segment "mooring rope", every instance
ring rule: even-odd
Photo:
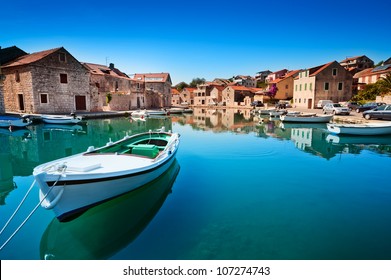
[[[45,195],[34,208],[25,219],[16,229],[5,242],[1,245],[0,250],[1,251],[17,233],[35,212],[41,204],[46,198],[53,189],[62,176],[60,175],[59,177],[51,187],[49,190]],[[36,181],[35,179],[26,194],[17,208],[11,216],[1,231],[0,234],[3,232],[15,215],[21,206],[34,185]]]
[[[14,212],[10,217],[0,232],[0,236],[1,235],[13,218],[19,210],[22,205],[26,199],[28,195],[32,189],[36,182],[35,178],[34,180],[30,187],[23,198]]]

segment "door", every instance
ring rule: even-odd
[[[84,96],[75,96],[76,110],[84,110],[88,109],[86,107],[86,97]]]
[[[24,111],[25,109],[24,103],[24,99],[23,94],[18,94],[18,100],[19,106],[19,110]]]
[[[312,109],[312,99],[308,99],[308,108],[306,109]]]

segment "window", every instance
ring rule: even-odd
[[[332,71],[332,75],[335,76],[337,75],[337,68],[333,68]]]
[[[297,83],[295,86],[295,91],[297,91]]]
[[[299,85],[299,90],[302,91],[302,84]]]
[[[304,88],[305,92],[307,89],[307,83],[305,83]]]
[[[40,94],[40,103],[43,104],[47,104],[48,102],[48,94]]]
[[[343,88],[343,84],[344,83],[340,82],[338,84],[338,89],[340,92]]]
[[[312,91],[312,83],[310,83],[309,86],[309,90]]]
[[[17,69],[15,72],[15,80],[18,84],[20,81],[20,77],[19,72]]]
[[[324,84],[324,90],[327,90],[325,91],[329,90],[329,84],[330,83],[326,82]]]
[[[66,54],[61,52],[59,54],[59,61],[62,62],[66,62]]]
[[[66,84],[67,82],[67,74],[60,74],[60,83]]]
[[[288,85],[285,85],[285,89],[288,89]]]

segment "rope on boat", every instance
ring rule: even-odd
[[[28,215],[25,219],[15,230],[5,242],[1,245],[0,250],[1,251],[9,242],[19,231],[22,227],[30,218],[35,212],[41,204],[46,198],[53,189],[62,176],[60,175],[59,177],[52,186],[42,199],[39,202]],[[30,192],[32,188],[35,185],[36,181],[35,179],[24,197],[20,203],[17,208],[8,220],[4,227],[2,229],[0,233],[0,235],[2,234],[5,229],[14,217],[27,197],[27,196]]]
[[[30,187],[16,209],[10,217],[6,223],[3,227],[0,232],[0,236],[1,235],[11,221],[19,210],[22,205],[26,199],[28,195],[32,189],[36,182],[35,178],[34,180]]]

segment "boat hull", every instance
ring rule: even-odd
[[[42,116],[42,121],[49,124],[76,124],[81,122],[82,120],[82,118],[81,117],[77,117],[69,116],[71,117],[65,116]]]
[[[4,117],[0,119],[0,128],[24,128],[29,125],[32,124],[32,121],[27,119],[22,119],[10,117]]]
[[[118,152],[99,152],[103,149],[110,149],[117,146],[122,147],[127,140],[126,138],[113,144],[88,152],[50,162],[39,166],[35,168],[33,174],[39,186],[40,190],[39,194],[42,208],[52,209],[59,220],[64,220],[87,208],[136,189],[157,178],[167,170],[175,158],[179,143],[179,135],[176,134],[171,136],[164,150],[160,152],[153,158],[149,158],[145,151],[141,150],[142,154],[137,155]],[[137,147],[150,146],[151,145],[135,145],[133,149]]]
[[[337,124],[327,124],[327,128],[329,132],[336,134],[357,135],[382,135],[391,134],[391,124]]]
[[[288,122],[307,123],[329,123],[333,116],[332,115],[326,116],[307,116],[309,117],[303,116],[290,116],[286,115],[284,116],[280,116],[280,120],[284,122]]]
[[[164,173],[175,159],[174,154],[157,168],[153,168],[137,173],[130,173],[115,177],[110,178],[110,177],[98,180],[79,180],[78,183],[72,184],[68,181],[68,185],[60,185],[51,187],[45,182],[37,181],[40,187],[39,195],[41,201],[43,198],[42,206],[47,209],[52,209],[58,219],[60,220],[64,220],[88,208],[136,189],[157,178]],[[49,192],[50,189],[50,194],[44,199],[45,194]],[[51,204],[55,204],[55,207],[51,208]]]

